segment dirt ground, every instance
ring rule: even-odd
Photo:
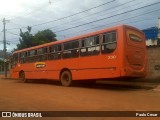
[[[81,85],[76,85],[72,87],[63,87],[57,82],[53,82],[37,81],[29,81],[29,83],[22,83],[21,81],[12,79],[4,79],[0,78],[0,111],[160,111],[160,83],[138,83],[140,82],[126,83],[121,82],[117,84],[109,82],[99,82],[93,86],[88,86],[80,84]],[[103,119],[107,119],[102,117],[100,118],[91,118],[96,120]],[[75,119],[73,118],[66,118],[53,118],[56,119]],[[82,119],[80,118],[76,118],[77,120]],[[82,118],[88,120],[89,118]],[[116,118],[109,118],[112,119],[118,119]],[[134,119],[133,117],[128,119]],[[139,118],[142,119],[144,118]]]

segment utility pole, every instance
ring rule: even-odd
[[[6,79],[7,77],[7,61],[6,50],[7,52],[6,45],[6,31],[5,27],[7,19],[6,21],[5,17],[2,22],[3,22],[4,30],[3,28],[4,36],[4,41],[3,39],[4,48],[3,53],[4,51],[4,73]]]
[[[158,19],[158,39],[157,44],[160,45],[160,16]]]

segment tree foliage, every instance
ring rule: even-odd
[[[50,30],[48,29],[45,30],[39,31],[39,32],[35,34],[34,39],[34,44],[37,45],[38,45],[51,42],[56,41],[55,37],[57,36]]]
[[[48,29],[40,31],[39,31],[34,35],[31,34],[31,26],[30,28],[28,25],[27,30],[28,31],[24,32],[20,29],[20,37],[22,38],[19,38],[19,42],[21,43],[17,44],[17,48],[18,50],[26,48],[31,47],[38,45],[41,45],[42,44],[51,42],[56,41],[56,34],[50,30]]]
[[[21,28],[20,31],[20,37],[22,38],[19,38],[19,42],[21,43],[17,44],[17,49],[19,50],[25,48],[32,47],[33,45],[34,36],[31,34],[31,27],[28,26],[27,31],[26,32],[22,32]]]

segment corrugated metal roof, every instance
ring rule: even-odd
[[[146,40],[150,40],[149,39],[153,40],[157,39],[158,33],[158,28],[156,27],[152,27],[147,29],[141,30],[145,33],[146,39]]]

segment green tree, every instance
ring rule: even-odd
[[[19,50],[25,48],[31,47],[34,46],[33,43],[34,37],[31,33],[31,26],[30,28],[28,25],[27,30],[26,32],[22,32],[21,28],[20,31],[20,37],[22,38],[19,38],[19,42],[21,43],[17,44],[17,49]]]
[[[36,33],[34,37],[34,41],[33,41],[35,45],[41,45],[42,44],[51,42],[56,41],[56,34],[49,29],[45,29],[47,30],[38,31],[38,33]]]
[[[31,26],[30,28],[28,25],[27,30],[26,32],[22,32],[21,28],[20,31],[20,36],[21,38],[19,39],[20,43],[18,44],[17,45],[17,50],[18,50],[34,46],[39,45],[46,43],[47,43],[51,42],[56,41],[56,34],[50,30],[49,29],[43,30],[38,32],[34,35],[31,34]]]

